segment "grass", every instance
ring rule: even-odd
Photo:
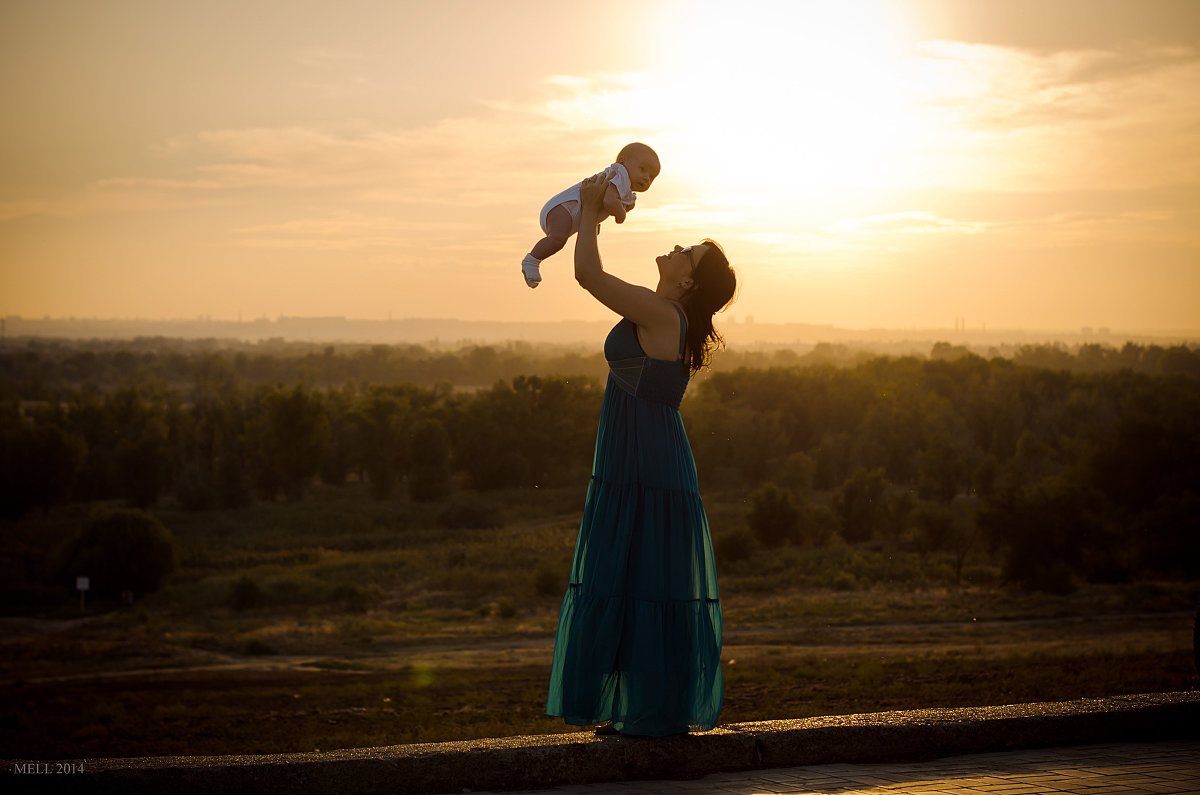
[[[6,711],[0,718],[6,747],[13,758],[48,759],[138,755],[273,753],[529,734],[560,733],[571,729],[543,714],[547,668],[543,665],[494,665],[463,669],[427,665],[405,667],[388,673],[364,673],[351,662],[322,664],[309,671],[183,674],[128,682],[91,681],[27,686],[6,696]],[[1196,685],[1189,652],[1069,655],[1018,654],[1006,656],[938,655],[916,658],[884,658],[863,654],[834,659],[788,654],[727,662],[724,723],[928,707],[973,706],[1187,689]]]
[[[155,512],[178,539],[180,566],[162,590],[128,608],[93,603],[80,615],[77,598],[29,577],[86,515],[86,506],[70,506],[1,527],[11,543],[10,571],[16,611],[33,618],[9,619],[0,646],[6,662],[0,737],[13,758],[60,759],[99,756],[300,751],[568,730],[542,714],[551,643],[584,497],[579,489],[538,489],[486,495],[506,521],[499,530],[449,530],[435,526],[440,506],[368,499],[357,486],[318,489],[299,503],[262,503],[231,511],[190,513],[166,507]],[[1021,592],[1002,585],[997,564],[981,554],[968,560],[961,583],[948,556],[836,544],[822,548],[751,548],[744,560],[718,560],[725,625],[726,722],[936,706],[964,706],[1185,689],[1198,684],[1191,660],[1190,614],[1200,602],[1200,585],[1174,582],[1082,587],[1067,597]],[[718,536],[744,528],[745,504],[732,495],[710,501],[708,513]],[[231,599],[238,582],[244,598]]]

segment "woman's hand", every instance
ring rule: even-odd
[[[610,182],[610,178],[604,171],[582,181],[580,190],[581,216],[589,216],[598,217],[606,214],[603,205],[606,191]]]

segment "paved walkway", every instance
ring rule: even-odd
[[[709,775],[696,780],[644,781],[568,786],[523,793],[587,795],[698,795],[709,793],[728,795],[792,794],[797,795],[978,795],[985,792],[1006,795],[1037,795],[1041,793],[1101,795],[1165,793],[1200,794],[1200,740],[1143,743],[1127,743],[1064,747],[951,757],[924,762],[877,764],[836,764]]]

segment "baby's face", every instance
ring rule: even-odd
[[[630,177],[631,189],[635,192],[642,192],[648,189],[659,173],[660,167],[657,158],[644,154],[635,154],[622,161]]]

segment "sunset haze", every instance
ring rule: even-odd
[[[1178,0],[780,2],[439,2],[76,2],[19,0],[0,7],[0,73],[5,121],[0,127],[0,316],[246,319],[286,315],[500,320],[602,320],[612,315],[574,283],[570,243],[542,265],[543,284],[531,291],[521,278],[520,260],[541,236],[537,215],[546,198],[610,164],[623,144],[643,140],[658,151],[663,171],[620,227],[607,221],[599,240],[606,266],[624,279],[653,286],[655,256],[708,236],[722,242],[743,282],[732,317],[862,328],[952,327],[962,317],[967,328],[1200,330],[1200,3]]]

